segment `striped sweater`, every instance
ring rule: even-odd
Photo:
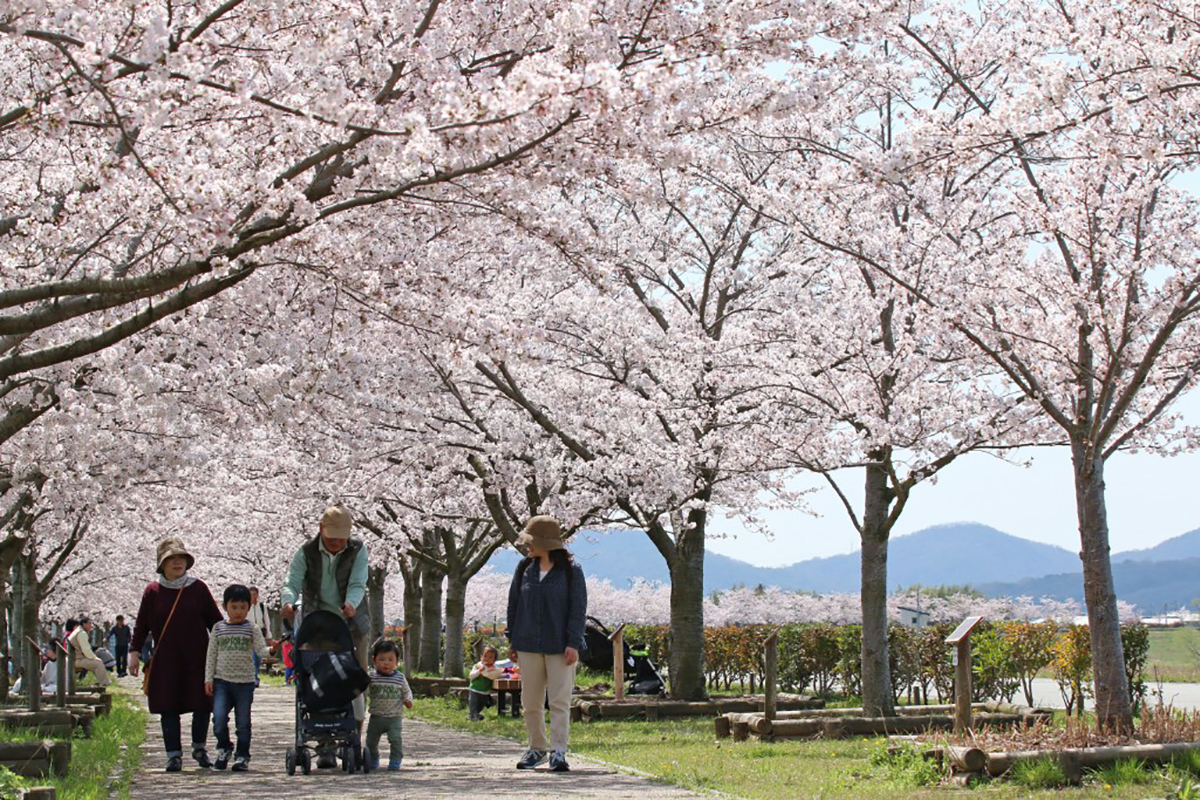
[[[216,678],[232,683],[253,683],[255,679],[253,652],[264,658],[268,655],[267,645],[261,632],[249,621],[233,624],[219,620],[211,630],[208,646],[205,673],[205,682],[211,682]]]
[[[367,693],[371,715],[386,718],[402,717],[406,701],[411,702],[413,695],[405,677],[402,672],[396,671],[389,675],[384,675],[375,670],[371,677],[371,683]]]

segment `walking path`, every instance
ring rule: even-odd
[[[570,757],[571,773],[550,773],[543,767],[531,772],[513,768],[522,751],[519,744],[489,736],[452,730],[409,719],[404,722],[405,759],[402,771],[347,775],[340,770],[313,770],[311,775],[287,776],[284,767],[286,749],[293,739],[294,723],[293,691],[289,688],[263,686],[256,692],[253,710],[253,735],[251,771],[244,773],[199,770],[186,754],[183,773],[164,774],[166,759],[157,715],[149,719],[141,770],[132,783],[130,800],[181,800],[275,798],[306,800],[321,798],[376,800],[380,797],[464,797],[484,795],[490,798],[528,798],[554,795],[567,798],[635,798],[646,800],[702,797],[685,791],[611,769],[576,755]],[[186,751],[189,720],[185,715],[183,726]],[[209,753],[216,757],[210,733]]]
[[[1158,702],[1160,688],[1163,703],[1172,705],[1175,709],[1200,710],[1200,684],[1192,683],[1165,683],[1159,684],[1148,682],[1149,693],[1147,701],[1150,706]],[[1035,706],[1062,708],[1064,704],[1057,683],[1051,679],[1034,679],[1033,684]],[[1094,704],[1091,698],[1086,701],[1085,708],[1091,710]],[[1023,696],[1019,691],[1014,702],[1024,702]]]

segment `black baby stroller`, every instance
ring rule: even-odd
[[[665,689],[665,683],[644,647],[631,648],[628,644],[623,642],[623,652],[626,678],[631,684],[628,690],[631,694],[660,695]],[[613,670],[614,650],[609,629],[594,617],[588,616],[585,622],[585,649],[581,659],[585,666],[597,671],[609,672]]]
[[[334,751],[341,757],[343,769],[348,772],[369,771],[369,763],[365,757],[353,708],[353,700],[369,686],[370,679],[357,660],[349,628],[342,618],[331,612],[318,610],[305,616],[295,636],[293,655],[296,691],[295,744],[286,751],[286,767],[288,775],[294,775],[298,765],[306,776],[311,772],[313,755],[325,751]]]

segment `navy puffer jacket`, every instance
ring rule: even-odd
[[[552,654],[563,653],[568,645],[582,652],[584,645],[584,627],[587,608],[587,592],[583,569],[573,562],[569,591],[566,571],[556,565],[547,574],[544,579],[540,577],[540,568],[536,560],[525,559],[519,567],[510,586],[507,609],[507,634],[512,649],[521,652]]]

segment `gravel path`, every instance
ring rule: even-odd
[[[158,716],[149,719],[141,771],[132,782],[131,800],[201,800],[205,798],[287,798],[291,800],[326,798],[376,800],[380,797],[466,797],[482,795],[491,798],[569,797],[658,799],[703,797],[640,777],[621,773],[572,754],[570,774],[549,773],[544,766],[535,771],[517,771],[514,766],[522,751],[519,745],[494,737],[452,730],[408,719],[404,723],[405,760],[402,771],[347,775],[339,770],[313,770],[309,777],[299,773],[289,779],[284,769],[284,753],[293,736],[293,694],[290,688],[262,687],[256,692],[253,712],[254,730],[251,771],[240,773],[199,770],[186,754],[183,773],[164,774],[165,759]],[[188,747],[189,717],[183,719],[185,751]],[[216,756],[210,733],[209,753]]]

